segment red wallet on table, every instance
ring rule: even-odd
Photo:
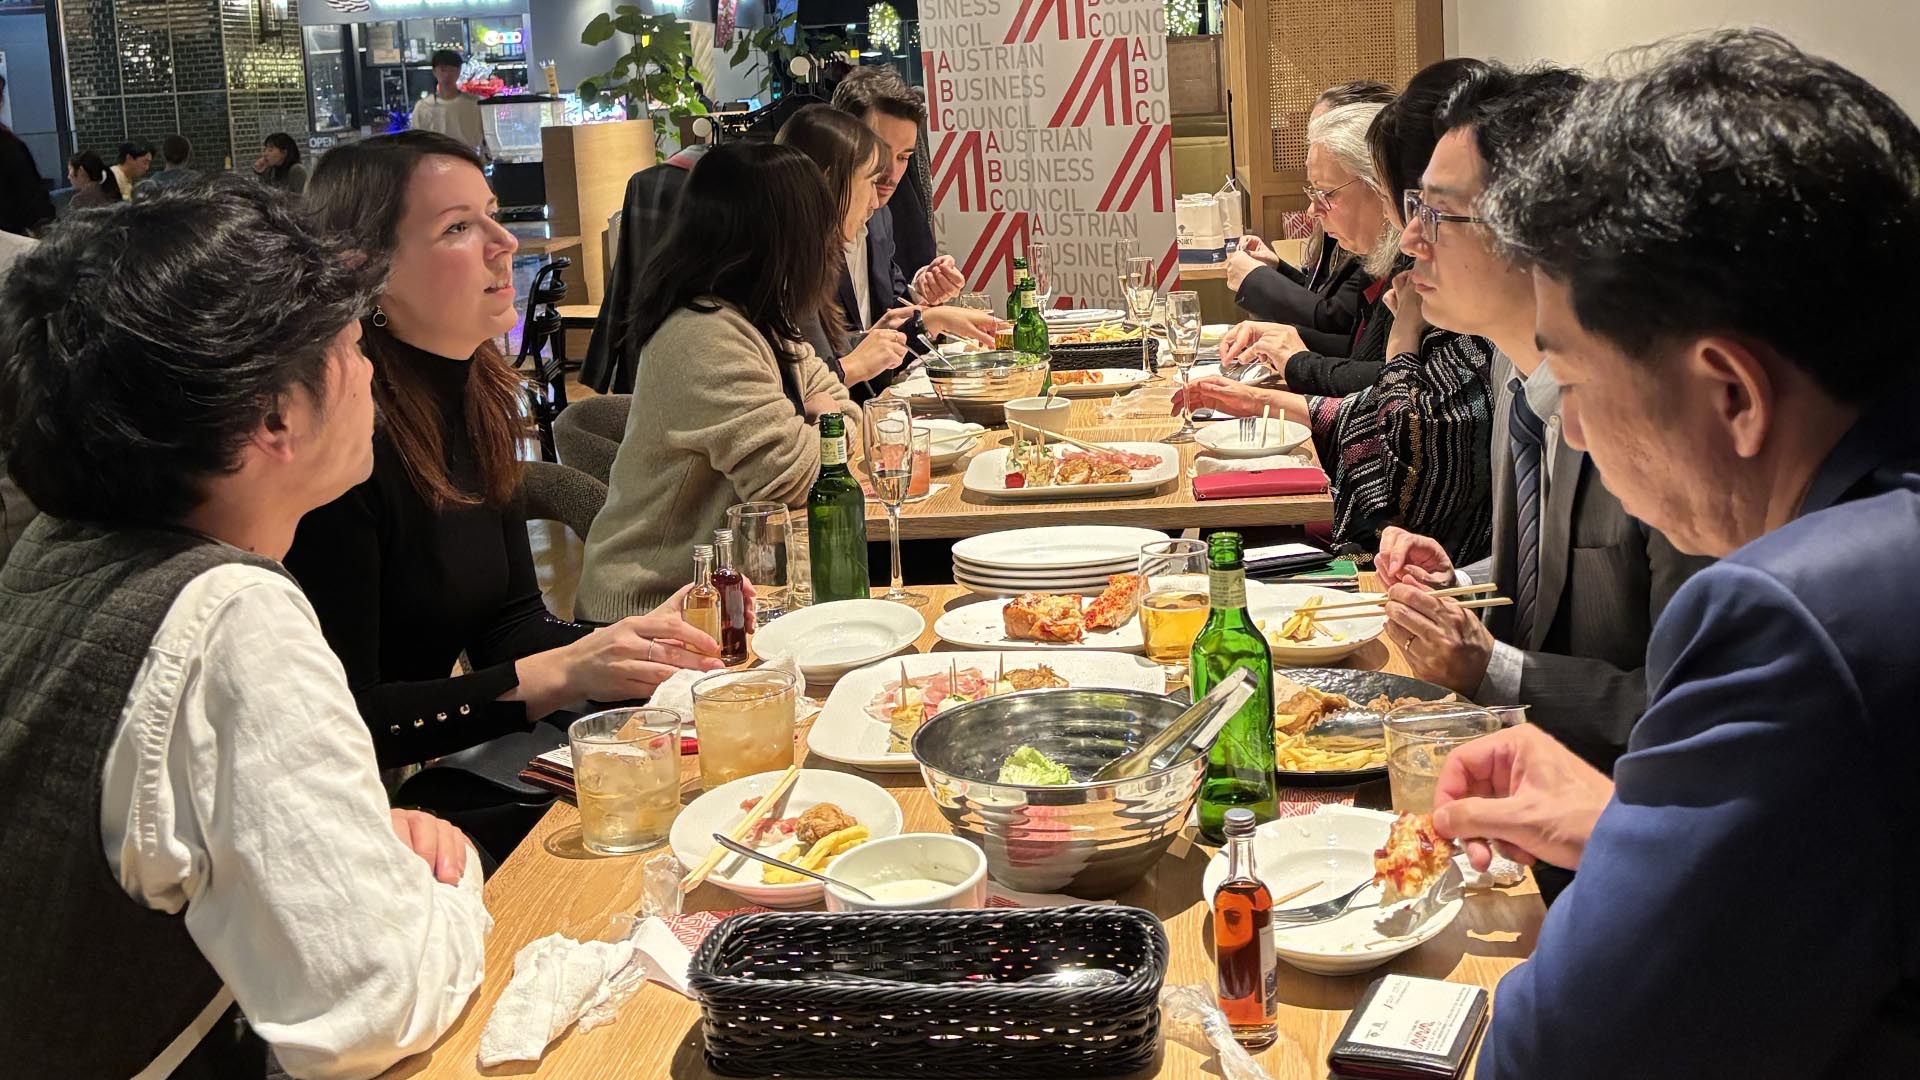
[[[1316,467],[1297,467],[1245,472],[1222,472],[1196,477],[1193,482],[1194,497],[1199,500],[1209,500],[1264,496],[1316,494],[1327,491],[1328,480],[1324,471]]]

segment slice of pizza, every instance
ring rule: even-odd
[[[1087,627],[1094,630],[1118,629],[1133,619],[1137,611],[1141,592],[1141,579],[1136,573],[1123,573],[1109,576],[1107,588],[1086,608],[1085,619]]]
[[[1445,872],[1455,853],[1453,845],[1434,831],[1430,814],[1402,813],[1391,823],[1386,844],[1375,852],[1376,882],[1383,885],[1382,906],[1420,895]]]
[[[1028,592],[1006,603],[1002,613],[1007,636],[1015,639],[1062,643],[1077,643],[1083,639],[1085,631],[1080,596]]]

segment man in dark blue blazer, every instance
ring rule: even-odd
[[[1527,725],[1470,743],[1447,760],[1436,797],[1435,828],[1451,838],[1489,838],[1519,855],[1579,869],[1548,915],[1531,958],[1502,980],[1477,1074],[1483,1079],[1911,1077],[1920,1068],[1920,424],[1912,422],[1917,370],[1904,319],[1846,318],[1804,304],[1806,252],[1820,251],[1859,276],[1895,289],[1920,249],[1920,129],[1888,97],[1838,64],[1811,57],[1766,31],[1729,31],[1668,46],[1642,74],[1594,83],[1581,92],[1547,143],[1520,167],[1495,181],[1476,208],[1518,261],[1535,273],[1538,343],[1560,386],[1564,439],[1586,450],[1611,491],[1682,550],[1721,558],[1698,573],[1670,601],[1648,644],[1648,707],[1610,781]],[[1466,840],[1480,866],[1491,855],[1485,839]]]

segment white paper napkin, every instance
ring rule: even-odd
[[[657,981],[685,995],[691,954],[659,917],[636,921],[630,935],[618,941],[577,941],[556,933],[527,944],[514,958],[514,973],[483,1030],[477,1057],[482,1068],[514,1061],[538,1061],[551,1043],[576,1023],[582,1032],[611,1021],[645,981]]]
[[[1252,472],[1276,469],[1303,467],[1311,464],[1310,460],[1303,456],[1291,454],[1278,454],[1252,458],[1238,458],[1230,459],[1211,456],[1203,453],[1196,457],[1194,465],[1196,475],[1230,472]]]

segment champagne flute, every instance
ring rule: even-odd
[[[1143,369],[1151,376],[1153,371],[1147,327],[1157,292],[1154,269],[1154,259],[1143,256],[1130,258],[1126,262],[1125,297],[1129,313],[1141,333]]]
[[[880,598],[916,607],[926,606],[929,598],[905,591],[901,563],[899,518],[901,505],[907,498],[912,482],[915,428],[909,403],[901,399],[887,397],[870,400],[864,407],[866,458],[875,493],[887,510],[891,559],[890,590]]]
[[[1166,331],[1174,363],[1177,367],[1182,394],[1182,427],[1162,441],[1171,444],[1190,442],[1195,436],[1191,405],[1184,396],[1189,383],[1190,371],[1196,361],[1202,329],[1202,317],[1197,293],[1192,291],[1174,291],[1166,299]]]
[[[1033,280],[1035,297],[1039,309],[1043,315],[1050,309],[1053,292],[1051,245],[1046,242],[1032,242],[1028,248],[1029,272]]]

